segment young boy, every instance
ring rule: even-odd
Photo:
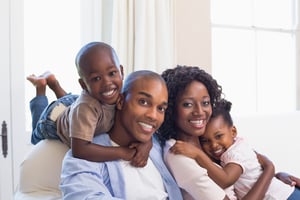
[[[98,162],[114,160],[118,159],[131,160],[133,165],[138,166],[145,166],[152,143],[146,143],[147,148],[139,148],[139,144],[131,144],[128,148],[124,147],[106,147],[91,143],[94,135],[109,131],[113,124],[116,103],[119,98],[120,92],[122,88],[123,72],[123,67],[119,62],[116,52],[110,45],[100,42],[91,42],[81,48],[76,57],[75,62],[79,76],[79,82],[83,90],[80,96],[68,94],[60,87],[58,82],[53,74],[46,73],[38,77],[31,75],[27,79],[37,86],[37,96],[30,103],[33,119],[33,131],[31,141],[34,145],[43,139],[59,139],[70,147],[74,157],[88,160]],[[41,103],[41,98],[45,101],[46,96],[42,97],[39,93],[42,93],[43,87],[38,87],[46,83],[55,93],[59,100],[52,103],[43,110],[39,120],[36,119],[42,107],[45,108],[45,103]],[[147,153],[144,149],[147,149]]]

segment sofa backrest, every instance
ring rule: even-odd
[[[284,171],[295,175],[300,177],[300,168],[297,163],[299,163],[300,143],[300,111],[295,111],[295,112],[272,114],[256,114],[244,116],[233,116],[233,119],[238,131],[238,135],[245,137],[254,148],[259,152],[265,155],[272,160],[275,164],[276,172],[280,171]]]

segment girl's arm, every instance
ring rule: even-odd
[[[238,179],[242,173],[242,167],[237,164],[232,163],[228,164],[223,168],[222,168],[215,163],[207,156],[203,150],[191,144],[181,141],[177,141],[175,145],[170,149],[172,153],[178,154],[182,154],[191,158],[195,160],[199,165],[207,170],[209,177],[217,183],[220,187],[224,189],[234,184]]]
[[[275,172],[275,168],[272,162],[265,156],[261,154],[257,153],[257,156],[260,163],[263,168],[263,172],[258,179],[251,189],[248,191],[247,195],[244,196],[243,200],[254,200],[252,199],[258,200],[263,199],[268,188],[270,184]]]
[[[244,197],[243,200],[259,200],[264,198],[266,191],[267,191],[275,172],[275,168],[273,164],[268,158],[261,154],[257,154],[257,156],[260,163],[263,169],[263,172],[253,186]],[[183,154],[187,156],[195,159],[200,166],[210,166],[212,161],[208,158],[208,160],[203,156],[204,152],[200,149],[192,145],[188,145],[188,144],[180,141],[175,144],[170,150],[176,154]],[[208,172],[209,176],[216,182],[212,177],[217,174],[212,174],[213,172],[217,173],[221,171],[219,166],[216,166],[211,168],[216,168],[214,172],[212,170],[210,174],[208,169]],[[205,164],[205,162],[207,163],[209,164]],[[216,165],[215,163],[212,164]],[[222,174],[222,170],[221,173],[219,174]]]
[[[191,196],[195,199],[209,199],[214,200],[218,199],[219,200],[224,199],[228,200],[230,198],[226,197],[225,191],[214,182],[207,174],[207,170],[203,168],[193,159],[189,157],[182,155],[175,154],[170,151],[166,151],[164,156],[165,162],[168,167],[172,173],[178,185],[184,190]]]

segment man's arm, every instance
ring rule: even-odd
[[[275,176],[276,178],[289,185],[294,186],[300,188],[300,178],[297,177],[285,172],[277,172]]]

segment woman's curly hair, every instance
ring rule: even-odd
[[[162,143],[171,138],[176,138],[176,133],[175,116],[175,112],[176,100],[179,94],[193,81],[198,81],[204,84],[208,91],[210,98],[211,104],[214,108],[215,103],[221,99],[222,92],[222,88],[212,76],[203,70],[198,67],[194,66],[181,66],[179,65],[174,68],[165,70],[162,74],[162,76],[166,83],[168,91],[168,107],[165,114],[165,119],[162,125],[158,131],[158,135]]]

